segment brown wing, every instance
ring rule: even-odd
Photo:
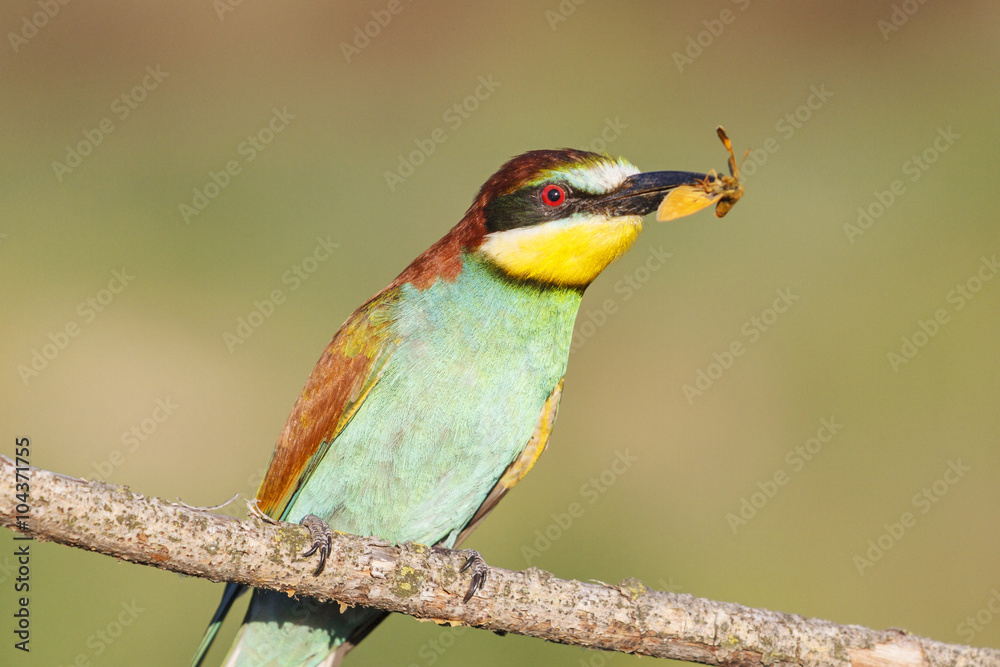
[[[392,336],[389,309],[398,294],[397,289],[391,288],[380,293],[352,314],[336,334],[320,358],[305,385],[279,437],[267,471],[256,496],[259,508],[269,516],[280,518],[297,489],[306,481],[332,442],[351,419],[377,381],[386,362],[398,345],[398,340]]]
[[[455,543],[456,547],[479,525],[511,488],[527,474],[546,447],[555,421],[564,380],[562,378],[545,402],[533,433],[521,454],[510,464],[470,521],[460,533]]]

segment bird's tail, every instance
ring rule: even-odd
[[[324,603],[311,598],[294,599],[281,592],[258,589],[253,591],[253,596],[244,622],[224,663],[228,667],[247,667],[285,665],[324,667],[335,665],[382,620],[387,616],[386,612],[362,607],[344,608],[338,603]]]
[[[227,583],[223,596],[204,634],[201,642],[192,660],[191,667],[200,667],[204,658],[235,599],[247,589],[243,585],[232,583]]]

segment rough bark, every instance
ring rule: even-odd
[[[102,553],[124,560],[218,581],[229,581],[353,605],[364,605],[453,625],[464,624],[494,631],[515,633],[573,645],[716,665],[777,665],[882,667],[895,666],[1000,666],[1000,650],[950,645],[893,631],[880,631],[649,589],[637,580],[626,580],[614,586],[563,580],[535,568],[517,572],[492,567],[484,588],[466,604],[461,600],[468,585],[468,574],[458,572],[465,561],[463,553],[409,543],[396,548],[378,539],[335,533],[332,552],[323,573],[314,577],[316,559],[299,557],[309,540],[304,528],[287,524],[272,525],[256,519],[244,521],[137,494],[124,487],[75,479],[35,468],[18,467],[9,458],[0,457],[0,524],[29,536]]]

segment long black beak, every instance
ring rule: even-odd
[[[694,184],[706,178],[706,174],[692,172],[670,171],[658,171],[638,174],[628,177],[616,191],[608,196],[605,202],[608,212],[613,217],[628,215],[645,215],[656,210],[662,201],[671,190],[681,185]]]

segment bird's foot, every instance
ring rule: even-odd
[[[309,531],[312,541],[309,547],[301,553],[301,557],[307,557],[319,551],[320,558],[319,563],[313,575],[317,576],[322,572],[327,558],[332,549],[332,538],[333,534],[332,530],[327,523],[318,517],[312,514],[307,514],[299,523]]]
[[[472,598],[475,593],[481,589],[487,578],[489,571],[489,567],[481,555],[475,550],[470,549],[461,551],[467,556],[466,562],[460,570],[462,572],[471,569],[471,579],[469,587],[463,599],[466,603]]]

